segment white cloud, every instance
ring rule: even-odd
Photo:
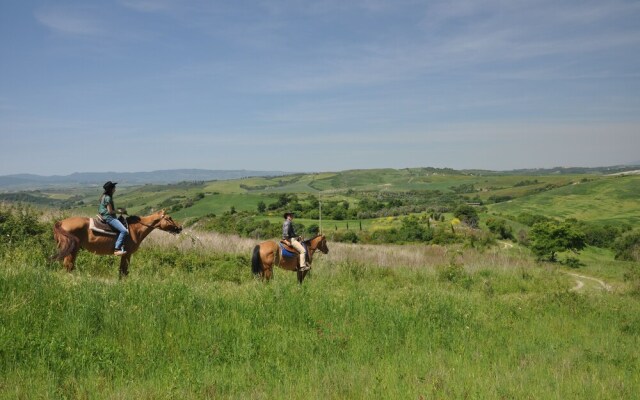
[[[106,31],[100,21],[85,9],[42,8],[36,11],[35,16],[40,23],[55,32],[64,34],[90,36],[103,35]]]

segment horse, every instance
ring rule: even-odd
[[[283,257],[280,245],[274,241],[265,241],[255,246],[253,250],[252,259],[252,272],[263,279],[270,280],[273,273],[272,269],[274,264],[285,270],[293,271],[297,271],[297,277],[300,284],[303,280],[309,271],[298,271],[299,261],[298,254],[294,257]],[[313,238],[303,241],[307,248],[308,262],[311,266],[314,252],[318,250],[326,255],[329,251],[326,240],[325,235],[318,235]]]
[[[54,260],[61,261],[66,270],[70,273],[75,267],[75,261],[80,248],[99,255],[113,255],[116,236],[95,233],[90,228],[90,219],[85,217],[71,217],[54,223],[54,237],[57,243],[58,253],[51,258]],[[127,277],[131,255],[138,250],[141,243],[155,228],[173,234],[181,233],[182,229],[163,209],[150,215],[141,217],[135,216],[128,216],[126,220],[129,232],[125,240],[124,245],[126,252],[121,258],[119,272],[119,278]]]

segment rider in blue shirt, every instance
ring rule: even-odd
[[[124,247],[124,241],[128,234],[127,228],[117,219],[113,199],[113,195],[116,189],[116,183],[109,181],[103,185],[104,192],[100,200],[100,204],[98,210],[99,213],[106,222],[112,227],[119,232],[116,242],[114,251],[114,255],[119,256],[126,254]]]

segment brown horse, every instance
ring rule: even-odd
[[[93,232],[90,228],[89,218],[83,217],[72,217],[56,222],[54,226],[54,237],[57,243],[58,253],[52,258],[62,262],[68,273],[74,269],[77,255],[80,249],[84,249],[95,254],[104,255],[113,255],[116,238],[117,237]],[[131,255],[137,251],[142,241],[156,228],[176,235],[182,231],[182,227],[176,224],[171,217],[162,210],[150,215],[142,217],[132,216],[127,217],[129,233],[125,240],[124,245],[127,253],[121,257],[119,273],[120,278],[127,276]]]
[[[283,257],[280,245],[274,241],[265,241],[255,246],[253,250],[252,261],[252,270],[255,275],[260,275],[263,279],[270,280],[273,273],[272,269],[274,264],[286,270],[296,271],[299,283],[303,281],[308,271],[298,271],[299,261],[298,254],[294,257]],[[311,266],[314,252],[318,250],[325,254],[329,252],[327,245],[326,239],[324,235],[317,235],[316,237],[302,242],[307,246],[308,262]]]

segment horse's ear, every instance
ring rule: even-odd
[[[164,216],[166,214],[166,210],[164,209],[162,209],[158,212],[162,215],[160,216]]]

